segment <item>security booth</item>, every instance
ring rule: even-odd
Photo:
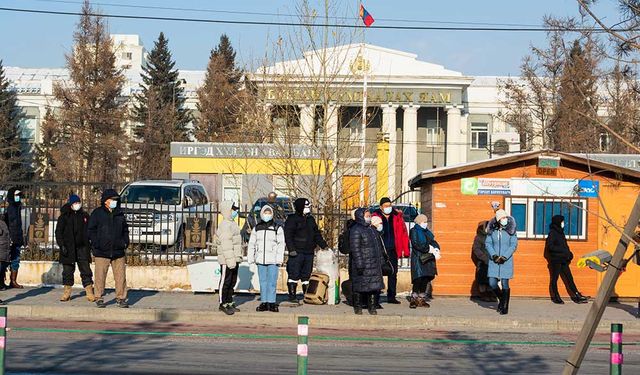
[[[442,248],[442,258],[438,263],[438,276],[435,282],[434,293],[442,295],[470,295],[476,267],[471,260],[471,248],[479,221],[491,219],[495,214],[490,203],[497,201],[517,222],[518,248],[515,254],[515,270],[511,286],[513,295],[549,297],[549,275],[546,261],[543,255],[545,242],[552,216],[560,214],[565,216],[565,232],[574,258],[571,267],[578,288],[586,295],[595,295],[604,274],[576,267],[576,261],[584,255],[600,249],[613,253],[621,235],[617,228],[622,228],[640,190],[640,171],[595,160],[589,157],[544,150],[509,155],[487,160],[424,171],[409,181],[411,188],[419,189],[423,211],[429,218],[429,224]],[[615,295],[621,297],[637,297],[640,291],[640,267],[630,266],[622,275],[616,286]],[[633,247],[627,254],[633,255]],[[562,293],[567,293],[560,287]]]

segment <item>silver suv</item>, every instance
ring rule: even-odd
[[[170,180],[147,180],[134,182],[125,186],[121,192],[121,206],[126,216],[130,232],[130,239],[132,244],[153,245],[164,247],[171,247],[177,251],[183,251],[185,246],[185,230],[188,218],[206,218],[206,225],[207,237],[210,237],[212,213],[208,195],[203,185],[196,181]]]

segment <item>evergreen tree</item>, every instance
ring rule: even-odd
[[[242,112],[244,98],[240,91],[240,80],[242,72],[236,68],[235,60],[236,54],[227,36],[223,34],[220,38],[218,46],[211,51],[203,86],[198,89],[198,105],[199,116],[195,124],[195,138],[200,141],[239,141],[246,138],[246,134],[241,134],[238,118]]]
[[[26,179],[28,177],[29,163],[21,145],[19,121],[23,118],[23,113],[21,109],[17,104],[17,95],[10,87],[10,81],[6,78],[2,60],[0,60],[0,153],[1,157],[0,162],[0,175],[3,179],[11,181]]]
[[[168,41],[161,31],[152,51],[148,56],[146,65],[143,67],[141,93],[135,97],[134,119],[138,124],[135,128],[136,141],[133,148],[135,159],[133,169],[137,178],[170,178],[171,174],[170,143],[174,141],[184,141],[188,140],[187,124],[191,121],[191,116],[188,110],[184,108],[184,88],[181,84],[178,70],[174,69],[175,65],[168,47]]]
[[[557,110],[557,119],[553,142],[554,149],[567,152],[592,152],[599,149],[600,137],[600,129],[597,123],[597,109],[598,105],[597,88],[598,79],[596,74],[597,62],[592,51],[593,45],[589,40],[583,44],[577,39],[573,44],[566,57],[558,91],[559,99]]]
[[[59,84],[54,86],[54,98],[62,104],[55,114],[55,121],[51,121],[51,131],[64,135],[55,146],[55,150],[52,154],[55,160],[53,174],[74,181],[105,182],[113,183],[124,178],[127,173],[124,163],[129,140],[122,125],[125,118],[126,103],[120,98],[125,80],[123,74],[115,65],[115,56],[105,20],[100,15],[96,16],[88,1],[84,1],[80,20],[74,33],[74,48],[66,57],[70,80],[63,85]]]

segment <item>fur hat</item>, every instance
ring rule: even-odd
[[[504,209],[500,209],[496,211],[496,213],[495,217],[497,221],[501,221],[500,220],[509,216]]]
[[[428,218],[427,216],[423,214],[418,214],[414,220],[414,223],[418,225],[424,222],[428,222]]]

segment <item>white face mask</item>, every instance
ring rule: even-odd
[[[109,204],[109,208],[112,209],[113,209],[117,208],[118,202],[117,200],[111,200]]]
[[[71,205],[72,210],[74,211],[78,211],[82,208],[82,204],[80,203],[75,203]]]
[[[508,222],[508,218],[501,218],[499,222],[501,226],[505,227],[506,225],[507,227]]]
[[[419,226],[424,229],[427,229],[428,225],[427,222],[422,222],[424,223],[420,223]]]
[[[383,208],[383,212],[386,216],[387,215],[391,214],[392,210],[392,207],[387,207]]]
[[[371,217],[365,217],[364,220],[366,224],[370,224],[371,222]]]
[[[303,210],[303,214],[310,214],[311,212],[311,208],[309,207],[305,207]]]
[[[381,225],[379,226],[377,226],[376,229],[378,232],[382,232],[383,230],[383,226]]]
[[[565,227],[565,223],[563,222],[561,222],[561,228],[564,228]]]
[[[265,222],[270,222],[272,220],[273,216],[272,214],[263,214],[261,217],[261,219]]]

